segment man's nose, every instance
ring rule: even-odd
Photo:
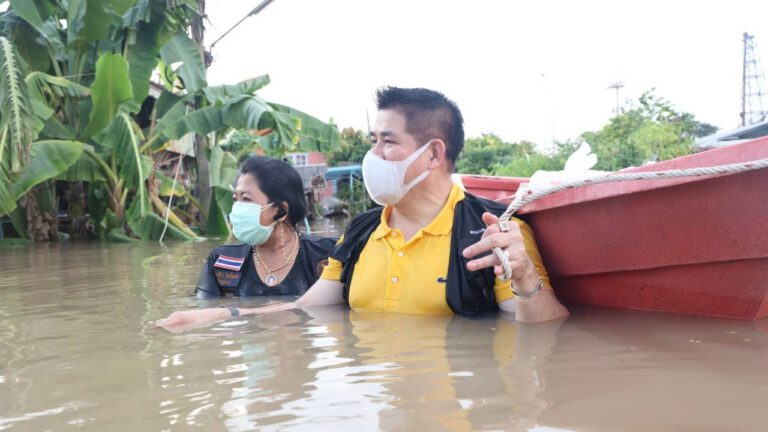
[[[383,140],[377,140],[372,147],[370,151],[380,158],[384,158],[383,148],[384,148]]]

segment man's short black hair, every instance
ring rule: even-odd
[[[398,112],[406,118],[406,131],[424,144],[431,139],[441,138],[446,144],[446,157],[450,162],[452,169],[464,145],[463,117],[456,103],[449,99],[439,92],[423,88],[402,88],[387,86],[376,91],[376,102],[378,110],[393,110]]]
[[[257,182],[260,189],[275,206],[280,207],[284,203],[288,204],[288,221],[293,226],[305,219],[307,209],[302,179],[296,170],[289,164],[280,160],[262,156],[250,156],[241,166],[238,175],[250,174]]]

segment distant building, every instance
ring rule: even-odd
[[[720,132],[700,138],[694,142],[694,146],[697,152],[736,144],[764,136],[768,136],[768,120],[760,122],[723,132]]]
[[[340,188],[352,188],[352,185],[356,182],[362,182],[362,172],[361,165],[347,165],[345,166],[341,166],[329,168],[326,173],[325,176],[329,191],[331,196],[337,196]]]
[[[309,214],[312,215],[316,203],[320,203],[324,198],[332,196],[333,192],[328,186],[325,179],[325,175],[328,170],[325,154],[319,152],[293,152],[286,154],[286,157],[300,175],[303,182],[305,194],[309,207]]]

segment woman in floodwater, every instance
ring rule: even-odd
[[[302,180],[294,168],[282,161],[261,156],[252,156],[243,163],[238,174],[230,220],[234,234],[242,243],[217,247],[211,252],[199,277],[196,289],[196,296],[201,299],[218,297],[230,294],[237,296],[286,295],[301,295],[316,281],[337,239],[311,236],[299,232],[295,226],[304,220],[307,211]]]

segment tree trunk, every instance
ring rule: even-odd
[[[47,201],[51,201],[50,197],[43,197],[43,202],[39,202],[38,198],[38,194],[45,194],[52,195],[49,182],[45,182],[32,190],[23,197],[20,201],[21,206],[25,209],[27,224],[27,234],[29,239],[40,242],[49,241],[58,241],[58,217],[55,202],[55,196],[52,203]]]
[[[205,232],[207,231],[207,213],[210,209],[211,195],[211,190],[209,174],[209,162],[206,150],[206,137],[198,134],[195,134],[195,153],[197,173],[196,180],[196,191],[198,199],[202,208],[199,209],[202,214],[199,221],[201,229]],[[197,0],[198,10],[198,16],[193,19],[191,26],[191,30],[192,36],[197,46],[204,63],[206,71],[209,63],[207,59],[204,44],[204,32],[203,19],[205,16],[205,0]],[[197,99],[195,105],[195,109],[201,108],[201,98]]]
[[[63,198],[66,200],[66,206],[70,221],[69,231],[70,239],[79,239],[86,240],[88,237],[88,218],[85,214],[85,200],[86,194],[81,181],[66,182]]]

